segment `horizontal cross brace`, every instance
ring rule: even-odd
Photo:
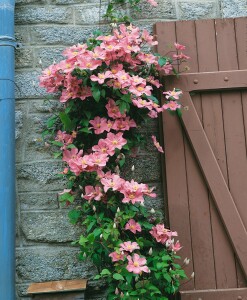
[[[180,294],[180,299],[183,300],[210,300],[214,299],[221,300],[243,300],[247,299],[247,288],[240,288],[236,289],[228,289],[208,290],[188,291],[181,291]]]
[[[170,85],[169,88],[171,88],[171,82],[174,87],[178,86],[181,90],[185,92],[198,91],[206,91],[224,89],[242,89],[247,88],[247,70],[235,70],[233,71],[228,71],[206,72],[194,73],[182,74],[177,78],[176,76],[172,76],[164,77],[164,80],[166,83],[166,79],[169,78]]]

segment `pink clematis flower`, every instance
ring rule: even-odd
[[[151,5],[155,7],[159,5],[158,4],[155,0],[147,0]]]
[[[124,260],[124,256],[125,258],[124,254],[119,253],[115,251],[115,252],[110,253],[109,256],[110,258],[111,256],[112,262],[116,262],[122,260]]]
[[[114,155],[115,151],[115,147],[112,145],[108,143],[103,139],[100,139],[98,143],[98,145],[93,146],[92,149],[93,151],[98,152],[103,154],[107,154],[111,156]]]
[[[77,159],[82,156],[83,152],[83,150],[78,151],[78,149],[77,148],[73,148],[70,150],[64,150],[63,153],[63,158],[62,160],[68,163],[72,159]]]
[[[99,84],[103,84],[105,80],[105,79],[110,78],[112,73],[109,71],[104,72],[106,73],[98,73],[98,76],[94,75],[92,75],[91,74],[90,79],[95,82],[96,80]]]
[[[169,250],[173,251],[175,253],[179,251],[182,247],[179,241],[175,241],[177,242],[174,244],[174,240],[172,240],[172,242],[169,246]]]
[[[151,235],[155,238],[157,242],[164,244],[174,236],[177,236],[177,232],[173,232],[170,230],[165,228],[164,225],[165,224],[156,224],[158,225],[154,226],[150,232]]]
[[[92,187],[94,186],[86,186],[85,189],[85,195],[82,195],[83,198],[89,201],[94,200],[98,201],[101,200],[102,196],[103,196],[102,191],[102,189],[98,186]]]
[[[150,270],[146,265],[147,262],[145,258],[141,257],[137,254],[136,253],[132,256],[134,257],[128,256],[127,255],[128,263],[128,264],[126,268],[129,272],[131,272],[135,274],[141,274],[143,272],[150,273]]]
[[[94,126],[89,128],[91,129],[92,127],[95,131],[95,134],[100,134],[104,132],[105,131],[109,132],[110,130],[109,126],[108,125],[107,119],[105,118],[101,118],[98,116],[97,115],[94,119],[89,121],[90,124]]]
[[[135,234],[136,234],[137,231],[140,232],[142,231],[141,228],[140,224],[136,222],[135,221],[134,219],[130,219],[126,225],[125,226],[125,230],[129,230]]]
[[[110,175],[112,176],[103,177],[101,180],[101,182],[104,187],[104,191],[107,192],[108,190],[109,189],[113,189],[111,190],[116,191],[120,189],[122,189],[121,188],[125,181],[123,181],[125,180],[119,177],[121,176],[114,174]]]
[[[176,49],[179,50],[185,50],[186,47],[185,46],[178,43],[174,43]]]
[[[131,253],[135,250],[140,249],[139,245],[135,242],[128,241],[120,244],[120,249],[118,250],[122,251],[126,251]]]
[[[107,134],[107,138],[105,140],[109,145],[113,146],[118,149],[122,149],[122,148],[127,142],[127,140],[123,138],[123,133],[120,132],[116,134],[114,134],[110,132]]]
[[[125,117],[125,114],[121,114],[121,113],[118,106],[116,104],[114,100],[113,99],[109,99],[109,100],[106,106],[107,112],[109,117],[113,118],[114,119]]]
[[[181,108],[181,104],[179,104],[175,101],[170,101],[162,106],[162,110],[166,110],[168,109],[172,111],[174,111],[180,108]]]
[[[171,91],[164,92],[162,93],[166,95],[166,99],[172,98],[172,100],[178,100],[180,96],[181,94],[182,96],[182,91],[176,91],[175,88]]]
[[[152,135],[152,139],[155,146],[159,152],[164,153],[164,152],[163,148],[162,148],[154,135]]]

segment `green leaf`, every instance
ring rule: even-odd
[[[159,104],[159,101],[155,96],[151,95],[152,96],[148,96],[146,97],[154,102],[154,103]]]
[[[56,146],[61,147],[63,146],[63,143],[58,141],[51,141],[51,145],[52,144]]]
[[[167,58],[165,57],[160,57],[158,61],[158,63],[161,67],[165,65],[167,61]]]
[[[60,111],[59,116],[64,126],[64,129],[67,131],[72,131],[75,127],[75,123],[74,119],[73,122],[65,112],[61,112]]]
[[[111,272],[107,269],[103,269],[100,274],[103,275],[111,275]]]
[[[121,274],[117,273],[115,273],[114,275],[113,273],[113,278],[117,280],[124,280],[124,278]]]
[[[53,155],[55,159],[61,156],[63,154],[60,152],[56,152],[54,153],[53,154]]]
[[[81,216],[81,212],[77,210],[73,210],[69,212],[68,215],[69,218],[71,223],[75,225],[78,221]]]
[[[88,239],[83,236],[80,236],[79,243],[81,246],[85,247],[87,242],[88,242]]]
[[[92,88],[92,91],[93,97],[97,103],[98,102],[100,101],[101,93],[100,88],[98,86],[94,85]]]

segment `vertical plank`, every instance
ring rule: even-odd
[[[247,220],[244,220],[244,214],[246,214],[246,198],[247,192],[246,177],[247,171],[245,138],[243,112],[240,92],[229,92],[222,94],[223,115],[225,136],[229,182],[229,187],[233,197],[234,197],[236,206],[246,227],[247,225]],[[238,56],[235,32],[235,26],[233,18],[227,20],[217,20],[215,24],[217,34],[216,38],[217,42],[219,69],[220,71],[227,70],[238,70]],[[239,278],[242,278],[241,272],[237,263],[237,273]]]
[[[208,191],[192,150],[186,138],[185,147],[185,155],[187,171],[187,179],[189,195],[189,205],[190,213],[193,260],[195,275],[195,287],[197,290],[204,289],[212,289],[216,287],[215,282],[214,257],[213,253],[212,236],[210,218],[210,212],[208,200]],[[197,47],[195,25],[195,21],[182,21],[176,23],[177,40],[182,44],[187,46],[187,54],[192,58],[190,62],[190,72],[198,72],[199,69],[197,57]],[[193,102],[200,119],[202,119],[201,98],[199,94],[193,96]]]
[[[239,19],[235,19],[235,28],[236,38],[237,52],[239,65],[239,69],[244,70],[242,69],[247,69],[247,18],[237,18]],[[247,130],[247,93],[246,91],[242,91],[242,100],[243,114],[244,122],[245,144],[245,148],[247,148],[246,138]],[[238,277],[238,281],[239,287],[246,287],[247,285],[247,280],[246,280],[241,272],[239,272]],[[245,225],[247,222],[247,215],[246,213],[242,215]],[[245,206],[244,211],[247,211],[247,206],[245,203]]]
[[[219,215],[210,195],[209,196],[212,232],[213,238],[214,254],[216,277],[216,284],[217,288],[237,287],[237,283],[236,274],[234,253]],[[227,181],[227,172],[225,146],[222,113],[221,98],[219,93],[202,94],[203,123],[205,132],[208,138],[224,177]],[[215,36],[215,31],[214,20],[202,20],[196,22],[198,52],[199,72],[218,71],[217,50]],[[205,39],[207,41],[207,45],[205,48]],[[221,252],[223,248],[225,252]]]
[[[164,112],[162,117],[163,121],[163,127],[165,147],[166,163],[165,167],[166,169],[168,203],[170,226],[173,230],[177,230],[183,247],[180,253],[181,257],[185,258],[186,257],[192,260],[192,256],[190,222],[190,216],[188,200],[188,196],[184,150],[183,136],[180,124],[176,118]],[[158,53],[163,55],[168,51],[164,50],[167,46],[172,44],[176,41],[175,22],[171,22],[167,23],[156,23],[156,31],[159,43],[157,47]],[[182,289],[187,290],[194,289],[194,281],[192,280],[182,286]],[[193,265],[189,264],[186,269],[188,276],[193,272]],[[173,139],[175,135],[177,139]]]

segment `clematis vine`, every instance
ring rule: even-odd
[[[40,85],[49,93],[56,93],[63,109],[49,120],[46,135],[55,137],[50,143],[56,148],[55,157],[62,160],[64,165],[60,175],[67,181],[67,187],[60,195],[61,202],[72,207],[69,216],[72,223],[83,224],[83,233],[75,243],[81,248],[80,260],[90,259],[96,266],[99,274],[94,279],[105,278],[108,283],[107,299],[138,299],[141,293],[146,300],[157,299],[165,299],[179,289],[180,281],[187,277],[181,267],[174,261],[179,258],[176,254],[183,246],[176,240],[177,232],[167,228],[158,214],[153,210],[148,210],[145,206],[146,197],[156,198],[154,187],[138,182],[133,178],[124,178],[125,159],[138,148],[152,142],[159,152],[164,152],[162,147],[154,135],[146,142],[139,129],[142,125],[162,113],[178,112],[182,109],[179,99],[183,92],[176,88],[171,91],[163,91],[163,104],[159,99],[163,87],[160,81],[159,72],[169,75],[175,72],[173,65],[186,59],[186,55],[178,51],[186,51],[185,47],[176,42],[174,46],[175,56],[168,57],[153,53],[144,52],[144,46],[151,47],[157,45],[155,38],[144,29],[143,31],[133,25],[122,24],[114,28],[111,34],[106,35],[98,31],[86,43],[72,46],[63,51],[64,60],[45,69],[40,77]],[[151,5],[156,6],[156,1],[147,0]],[[145,290],[141,285],[145,280]],[[133,167],[132,176],[136,175]]]

